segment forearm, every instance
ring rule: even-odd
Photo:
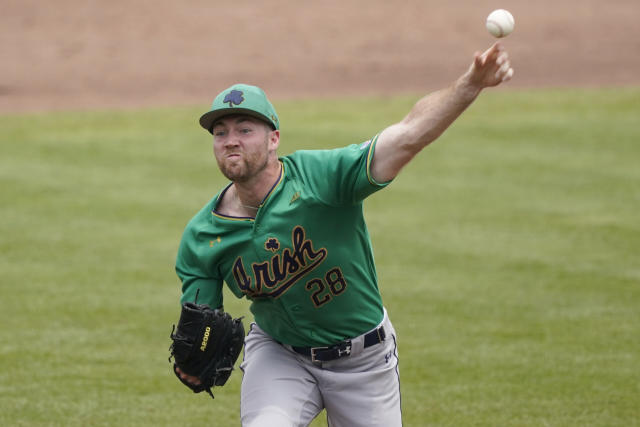
[[[429,94],[418,101],[403,120],[385,129],[380,135],[372,167],[372,174],[375,179],[384,182],[394,178],[401,169],[417,154],[425,147],[435,140],[469,107],[481,92],[481,88],[470,84],[465,74],[448,87]]]
[[[433,93],[419,100],[403,120],[383,130],[378,139],[371,168],[371,174],[376,181],[385,182],[394,178],[399,172],[415,155],[441,135],[473,102],[484,88],[495,86],[512,78],[513,72],[507,55],[500,44],[496,43],[482,54],[476,53],[469,69],[449,87]]]
[[[398,142],[402,150],[415,154],[439,137],[474,101],[482,89],[471,84],[465,74],[448,87],[426,96],[418,101],[407,115],[398,125],[403,136]]]

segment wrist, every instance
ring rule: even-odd
[[[456,91],[463,100],[472,101],[478,96],[482,89],[483,88],[472,80],[469,71],[460,77],[455,83],[454,86]]]

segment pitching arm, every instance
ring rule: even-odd
[[[394,178],[413,157],[442,134],[476,98],[484,88],[498,85],[511,79],[513,74],[508,55],[500,43],[496,43],[483,53],[476,52],[472,63],[468,70],[449,87],[430,94],[419,100],[403,120],[383,130],[379,136],[371,167],[372,177],[378,182],[386,182]]]

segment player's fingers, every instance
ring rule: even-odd
[[[510,62],[506,60],[500,67],[495,74],[496,79],[502,79],[508,72],[511,67],[510,66]]]
[[[496,63],[497,65],[501,65],[508,61],[508,54],[506,51],[502,51],[498,57],[497,56]]]
[[[488,64],[493,64],[501,54],[504,49],[502,45],[498,42],[495,42],[490,48],[480,55],[480,61],[476,62],[476,68],[480,68],[485,66]]]
[[[201,382],[197,377],[189,376],[185,379],[192,384],[196,385],[196,386],[201,384]]]
[[[195,385],[200,385],[201,381],[196,377],[195,376],[191,376],[183,372],[178,368],[177,370],[180,376],[180,378],[186,381]]]
[[[477,50],[474,54],[474,64],[476,68],[481,68],[484,62],[482,56],[483,55],[479,52]]]
[[[502,78],[502,82],[506,82],[512,79],[514,72],[513,68],[509,68],[509,69]]]
[[[496,42],[485,52],[488,60],[495,60],[500,54],[504,49],[504,48],[500,42]]]

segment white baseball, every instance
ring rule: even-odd
[[[513,31],[515,23],[513,16],[510,12],[504,9],[497,9],[490,13],[486,21],[486,27],[489,32],[494,36],[498,38],[504,37],[508,35]]]

